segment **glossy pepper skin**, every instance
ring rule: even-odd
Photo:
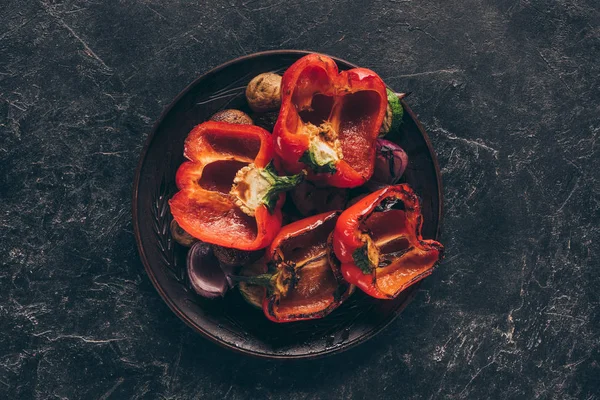
[[[309,54],[296,61],[283,75],[281,90],[282,102],[278,119],[273,132],[275,139],[276,151],[282,161],[284,169],[290,173],[297,173],[304,169],[309,169],[308,179],[341,188],[349,188],[359,186],[366,182],[373,173],[375,157],[375,142],[387,110],[387,99],[386,86],[378,75],[371,70],[360,68],[339,72],[336,64],[331,58],[318,54]]]
[[[383,299],[392,299],[409,286],[431,274],[436,264],[442,259],[444,247],[436,241],[423,239],[421,233],[423,220],[421,212],[419,199],[408,185],[402,184],[384,188],[370,194],[343,212],[337,222],[333,235],[333,245],[334,253],[341,263],[341,269],[344,279],[359,288],[372,297]],[[393,209],[394,205],[399,203],[404,206]],[[388,255],[383,251],[387,247]]]
[[[227,247],[250,251],[263,248],[270,244],[281,227],[282,220],[281,207],[285,199],[285,194],[277,191],[270,193],[271,204],[261,203],[252,209],[250,216],[240,205],[238,199],[230,193],[235,179],[245,166],[261,172],[274,170],[272,161],[275,154],[271,136],[264,129],[251,125],[239,125],[222,122],[208,121],[195,127],[187,137],[184,147],[184,155],[189,161],[184,162],[179,168],[176,175],[176,183],[179,190],[169,202],[172,215],[179,225],[192,236],[205,242]],[[270,174],[269,177],[275,179],[288,179]],[[295,186],[286,180],[289,187]]]
[[[354,288],[343,279],[338,265],[332,264],[328,254],[328,239],[341,212],[333,211],[309,217],[284,226],[268,248],[262,262],[264,275],[258,275],[265,280],[262,305],[263,312],[269,320],[280,323],[316,319],[326,316],[339,306],[352,292]]]

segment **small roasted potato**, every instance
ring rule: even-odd
[[[273,73],[263,73],[253,78],[246,87],[246,99],[251,109],[256,112],[265,112],[279,109],[281,102],[281,94],[280,89],[282,78],[280,75]]]
[[[242,124],[253,125],[253,121],[251,117],[247,114],[239,110],[233,109],[226,109],[218,112],[211,116],[210,120],[220,122],[226,122],[234,124]]]
[[[173,219],[170,224],[170,230],[173,238],[176,242],[185,247],[191,247],[194,243],[198,241],[198,240],[182,229],[177,222]]]

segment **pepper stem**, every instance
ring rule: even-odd
[[[306,174],[305,170],[298,174],[289,176],[278,176],[272,161],[260,172],[260,174],[271,186],[263,198],[262,201],[272,213],[278,200],[278,195],[293,188],[302,182]]]
[[[305,130],[309,137],[309,148],[304,152],[299,161],[303,163],[315,173],[324,173],[333,174],[337,171],[336,166],[337,162],[343,158],[343,155],[338,134],[332,123],[328,121],[325,121],[318,126],[308,122],[305,126]]]
[[[253,217],[257,208],[264,204],[270,212],[273,212],[280,193],[291,189],[300,183],[304,178],[305,172],[296,175],[288,176],[278,176],[272,162],[270,162],[266,167],[262,168],[256,167],[253,163],[239,170],[234,179],[230,195],[237,206],[246,214]]]
[[[352,255],[354,262],[361,270],[365,275],[371,274],[373,270],[379,266],[380,258],[380,253],[378,247],[372,239],[368,234],[364,234],[362,239],[364,244],[360,247],[355,250]]]
[[[308,167],[315,173],[322,173],[335,174],[336,170],[335,162],[331,161],[326,163],[322,165],[318,162],[315,156],[315,153],[309,149],[304,152],[299,161],[303,163]]]
[[[276,271],[252,276],[230,275],[229,277],[231,281],[237,284],[243,282],[247,284],[265,287],[269,292],[273,292],[285,296],[290,288],[294,288],[299,278],[295,271],[295,264],[287,262],[283,262],[277,266]]]

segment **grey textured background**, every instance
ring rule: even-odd
[[[248,1],[236,4],[232,1],[66,1],[0,0],[0,398],[114,399],[118,398],[313,399],[407,398],[418,399],[502,398],[600,399],[600,198],[598,137],[600,133],[600,5],[594,0],[522,0]],[[340,355],[321,360],[289,363],[261,361],[227,352],[196,335],[167,309],[145,274],[135,249],[130,212],[131,181],[143,141],[163,108],[195,77],[222,62],[258,50],[296,48],[325,52],[377,71],[392,88],[413,93],[408,101],[429,131],[442,166],[446,207],[442,239],[448,250],[446,259],[401,317],[371,342]]]

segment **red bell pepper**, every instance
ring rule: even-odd
[[[276,152],[280,157],[285,170],[291,173],[297,173],[306,168],[309,170],[309,179],[323,182],[331,186],[346,188],[360,186],[370,178],[373,172],[375,157],[375,142],[387,110],[387,96],[385,84],[375,72],[362,68],[354,68],[340,73],[333,59],[319,54],[309,54],[296,61],[283,75],[281,90],[281,104],[279,116],[273,132],[275,138]]]
[[[385,187],[368,195],[344,211],[338,220],[333,235],[333,247],[335,255],[341,263],[341,271],[345,280],[358,287],[370,296],[383,299],[395,298],[403,290],[432,273],[434,267],[443,257],[443,246],[435,240],[423,240],[421,230],[423,221],[418,197],[407,184]]]
[[[222,246],[244,250],[257,250],[269,245],[281,227],[282,220],[281,207],[285,199],[284,191],[293,187],[303,179],[303,174],[287,177],[278,176],[273,165],[274,150],[270,133],[254,125],[240,125],[223,122],[208,121],[195,127],[190,133],[185,141],[184,154],[189,161],[184,162],[179,168],[176,175],[176,183],[179,190],[169,202],[172,215],[183,230],[202,241]]]
[[[306,218],[284,226],[268,248],[259,268],[252,266],[252,270],[262,270],[263,274],[250,277],[235,277],[245,282],[239,286],[245,297],[256,297],[257,284],[262,286],[262,309],[267,318],[275,322],[288,322],[321,318],[327,315],[335,309],[350,295],[354,288],[343,279],[337,265],[331,263],[328,248],[328,240],[341,212],[333,211]]]

